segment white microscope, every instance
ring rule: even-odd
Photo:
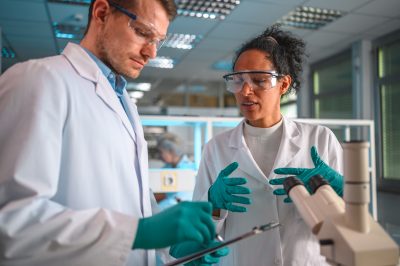
[[[399,247],[375,220],[369,215],[368,206],[370,199],[368,161],[368,152],[369,142],[350,142],[341,144],[344,150],[344,200],[338,196],[325,180],[318,176],[312,177],[309,184],[314,193],[310,195],[302,182],[294,177],[288,177],[284,183],[284,187],[304,220],[320,242],[321,253],[331,265],[362,266],[399,265]]]

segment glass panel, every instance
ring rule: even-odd
[[[352,73],[351,54],[347,52],[342,61],[341,59],[339,62],[334,62],[331,64],[326,64],[322,66],[315,70],[313,74],[314,94],[319,95],[329,92],[334,92],[340,90],[347,90],[351,92],[352,88]]]
[[[335,95],[335,96],[319,98],[315,100],[315,118],[346,119],[352,119],[352,99],[351,94],[345,94],[343,95]]]
[[[379,66],[379,78],[387,77],[393,75],[397,75],[400,71],[400,41],[398,41],[384,46],[378,49]]]
[[[383,161],[383,172],[384,178],[400,180],[400,119],[397,117],[400,112],[400,83],[399,82],[388,85],[381,86],[382,125]]]
[[[281,106],[281,112],[284,116],[292,118],[296,118],[298,117],[297,110],[297,105],[295,102],[292,104],[288,104]]]

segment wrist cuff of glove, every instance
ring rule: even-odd
[[[139,219],[138,225],[134,242],[132,246],[132,249],[135,249],[146,248],[144,244],[146,243],[145,238],[146,240],[145,233],[144,233],[146,230],[147,219],[145,218],[141,218],[143,219]]]

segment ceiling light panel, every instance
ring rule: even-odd
[[[163,56],[159,56],[153,59],[150,59],[147,65],[147,66],[152,67],[161,68],[165,68],[170,69],[174,67],[176,63],[174,59],[167,57]]]
[[[1,51],[1,55],[3,58],[7,58],[12,59],[16,57],[16,55],[14,51],[11,47],[2,47]]]
[[[166,41],[163,45],[163,47],[168,47],[172,48],[190,50],[188,49],[193,49],[202,38],[202,36],[200,35],[186,34],[173,33],[169,34]]]
[[[292,11],[281,19],[278,22],[284,25],[304,29],[312,29],[314,30],[322,27],[334,21],[343,16],[345,12],[337,10],[330,9],[318,8],[303,6],[299,6],[293,11]]]
[[[130,92],[129,93],[130,97],[132,98],[139,99],[143,97],[144,96],[144,92],[140,91],[132,91]]]
[[[127,85],[127,90],[136,90],[146,92],[151,90],[151,83],[143,83],[129,82]]]
[[[212,65],[212,69],[224,71],[232,71],[232,61],[230,60],[219,60]]]
[[[229,15],[236,7],[236,6],[240,4],[240,0],[181,0],[176,1],[178,9],[177,11],[178,15],[185,16],[201,18],[206,19],[225,19],[227,15]]]
[[[86,29],[86,27],[82,26],[72,25],[60,23],[53,23],[53,28],[56,38],[63,39],[71,39],[78,40],[82,39],[83,36]]]

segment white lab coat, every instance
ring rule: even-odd
[[[193,200],[207,200],[207,193],[209,188],[214,182],[220,171],[232,162],[239,162],[239,167],[229,176],[247,178],[248,182],[246,186],[250,188],[252,192],[251,196],[252,204],[248,206],[246,213],[238,213],[223,211],[220,219],[216,221],[217,227],[224,239],[228,240],[250,230],[255,226],[261,225],[271,222],[280,222],[284,226],[242,241],[230,246],[230,252],[228,256],[221,259],[220,265],[235,266],[261,266],[283,265],[316,266],[325,265],[325,259],[319,253],[319,244],[292,204],[283,203],[284,196],[276,196],[272,193],[274,188],[267,182],[271,178],[282,177],[271,172],[267,178],[256,164],[245,142],[243,135],[243,121],[233,129],[220,134],[209,141],[204,148],[202,159],[196,182]],[[333,168],[342,173],[342,148],[333,133],[326,127],[296,122],[283,117],[283,135],[273,168],[286,167],[313,167],[310,152],[311,147],[315,145],[322,159]]]
[[[17,64],[3,74],[0,79],[0,265],[155,265],[154,250],[131,250],[137,228],[138,218],[152,215],[148,181],[148,161],[147,146],[135,105],[128,106],[134,121],[133,128],[114,91],[96,64],[82,48],[75,44],[69,44],[61,55]],[[138,173],[142,183],[143,215],[140,206],[140,189],[138,180],[131,174],[135,172],[135,158],[134,145],[136,145],[139,167]],[[126,91],[124,97],[129,101]]]

